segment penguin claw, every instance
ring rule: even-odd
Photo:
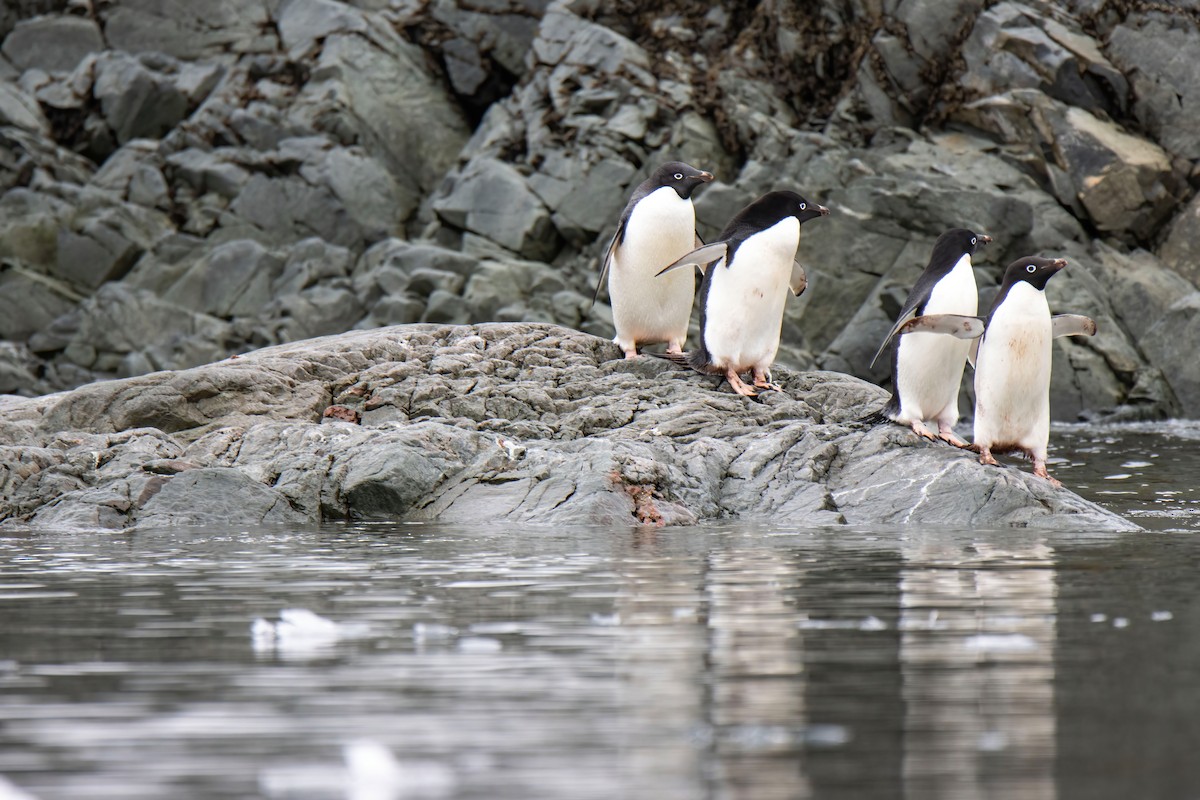
[[[1042,478],[1049,482],[1054,489],[1062,488],[1062,483],[1049,475],[1046,467],[1044,463],[1035,463],[1033,473],[1037,477]]]
[[[981,451],[980,460],[980,464],[987,465],[998,466],[998,463],[989,451]]]
[[[914,433],[921,437],[931,441],[935,441],[939,438],[931,432],[922,424],[918,421],[911,424],[910,426]]]
[[[970,449],[971,446],[965,441],[961,439],[952,433],[939,433],[938,438],[957,448],[964,449]]]

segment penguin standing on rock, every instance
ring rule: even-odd
[[[692,272],[680,272],[665,280],[654,277],[661,269],[701,244],[695,232],[695,212],[691,197],[697,187],[712,180],[713,174],[673,160],[662,165],[635,190],[624,210],[606,253],[596,292],[597,298],[607,276],[616,335],[614,340],[628,359],[637,358],[639,345],[665,342],[669,353],[681,353],[687,334],[695,292],[695,278]]]
[[[1053,338],[1071,335],[1094,335],[1097,329],[1094,321],[1087,317],[1074,315],[1051,316],[1044,291],[1049,279],[1068,264],[1065,260],[1028,257],[1016,261],[1009,265],[989,315],[982,338],[971,346],[971,361],[975,369],[975,389],[976,397],[973,450],[980,452],[980,463],[996,465],[993,452],[1022,452],[1033,460],[1033,473],[1058,487],[1061,483],[1049,476],[1046,467],[1050,419],[1049,402]]]
[[[910,292],[896,322],[883,341],[872,362],[872,366],[899,333],[892,357],[893,394],[881,413],[892,421],[911,427],[916,434],[929,439],[940,438],[959,448],[967,444],[954,434],[953,427],[958,419],[958,395],[970,344],[966,339],[980,334],[978,323],[955,326],[964,317],[974,317],[978,310],[978,292],[973,270],[972,257],[979,246],[991,242],[991,237],[957,227],[944,233],[935,242],[930,261]],[[937,437],[925,427],[925,420],[937,421]],[[946,320],[942,315],[954,315]]]
[[[714,243],[698,248],[661,271],[659,279],[663,281],[679,270],[706,265],[700,293],[700,346],[688,354],[671,358],[703,373],[723,375],[737,394],[754,397],[759,389],[780,390],[770,379],[770,370],[780,343],[784,306],[788,290],[798,296],[806,287],[805,271],[795,260],[802,222],[828,215],[830,211],[790,191],[770,191],[737,213]],[[739,375],[751,370],[753,386],[746,385]]]

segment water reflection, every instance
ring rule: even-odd
[[[157,532],[0,538],[0,774],[42,800],[82,797],[455,798],[908,798],[1184,796],[1199,778],[1200,713],[1186,698],[1200,696],[1200,648],[1187,633],[1200,623],[1200,548],[1186,536],[1091,537],[1082,532],[1049,538],[1021,531],[783,531],[745,526],[672,530],[480,530],[380,527],[302,532]]]

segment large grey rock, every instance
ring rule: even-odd
[[[86,55],[104,50],[105,44],[98,25],[92,19],[70,16],[42,16],[18,22],[0,47],[0,52],[20,70],[38,69],[48,72],[68,72],[74,69]]]
[[[149,69],[139,58],[119,53],[107,53],[96,62],[93,95],[100,104],[101,111],[118,144],[123,144],[137,138],[159,138],[176,126],[186,116],[189,100],[169,77],[158,70]]]
[[[344,516],[555,523],[673,524],[724,518],[757,518],[790,525],[889,524],[1125,528],[1130,524],[1021,470],[983,467],[968,453],[920,439],[902,427],[857,422],[885,399],[880,389],[837,373],[777,373],[784,390],[755,403],[735,395],[716,381],[653,359],[625,362],[613,344],[589,335],[544,324],[492,324],[467,327],[420,325],[359,332],[276,347],[195,369],[99,383],[64,394],[5,404],[0,410],[0,516],[7,524],[116,526],[209,523],[217,520],[292,524]]]
[[[124,0],[102,11],[101,15],[106,40],[112,48],[130,53],[161,52],[183,59],[222,58],[230,54],[262,53],[278,50],[279,42],[273,30],[271,10],[277,3],[258,0],[210,0],[202,4],[170,2],[166,0]]]
[[[524,177],[512,166],[497,160],[487,159],[474,161],[459,178],[451,192],[434,203],[434,208],[442,219],[451,225],[478,234],[521,256],[549,260],[560,248],[560,240],[547,208],[528,185]]]
[[[1194,14],[1133,11],[1109,35],[1107,53],[1128,77],[1134,91],[1133,109],[1142,125],[1169,151],[1190,160],[1200,159],[1200,87],[1195,82],[1194,65],[1200,57],[1200,31]]]

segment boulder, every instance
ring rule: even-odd
[[[969,453],[921,439],[900,426],[860,421],[886,398],[880,389],[840,373],[777,371],[783,390],[754,402],[735,395],[720,382],[651,358],[627,363],[613,344],[593,336],[551,325],[518,323],[469,326],[419,325],[357,332],[279,346],[198,368],[98,383],[64,394],[7,403],[0,408],[0,517],[8,527],[74,524],[91,527],[197,524],[295,524],[340,518],[658,525],[735,518],[768,520],[781,525],[933,524],[975,528],[1013,525],[1054,528],[1127,529],[1133,525],[1020,469],[984,467]]]
[[[99,26],[91,19],[83,17],[48,15],[20,21],[4,39],[0,52],[19,70],[39,69],[48,72],[70,72],[89,54],[99,52],[106,48]]]

